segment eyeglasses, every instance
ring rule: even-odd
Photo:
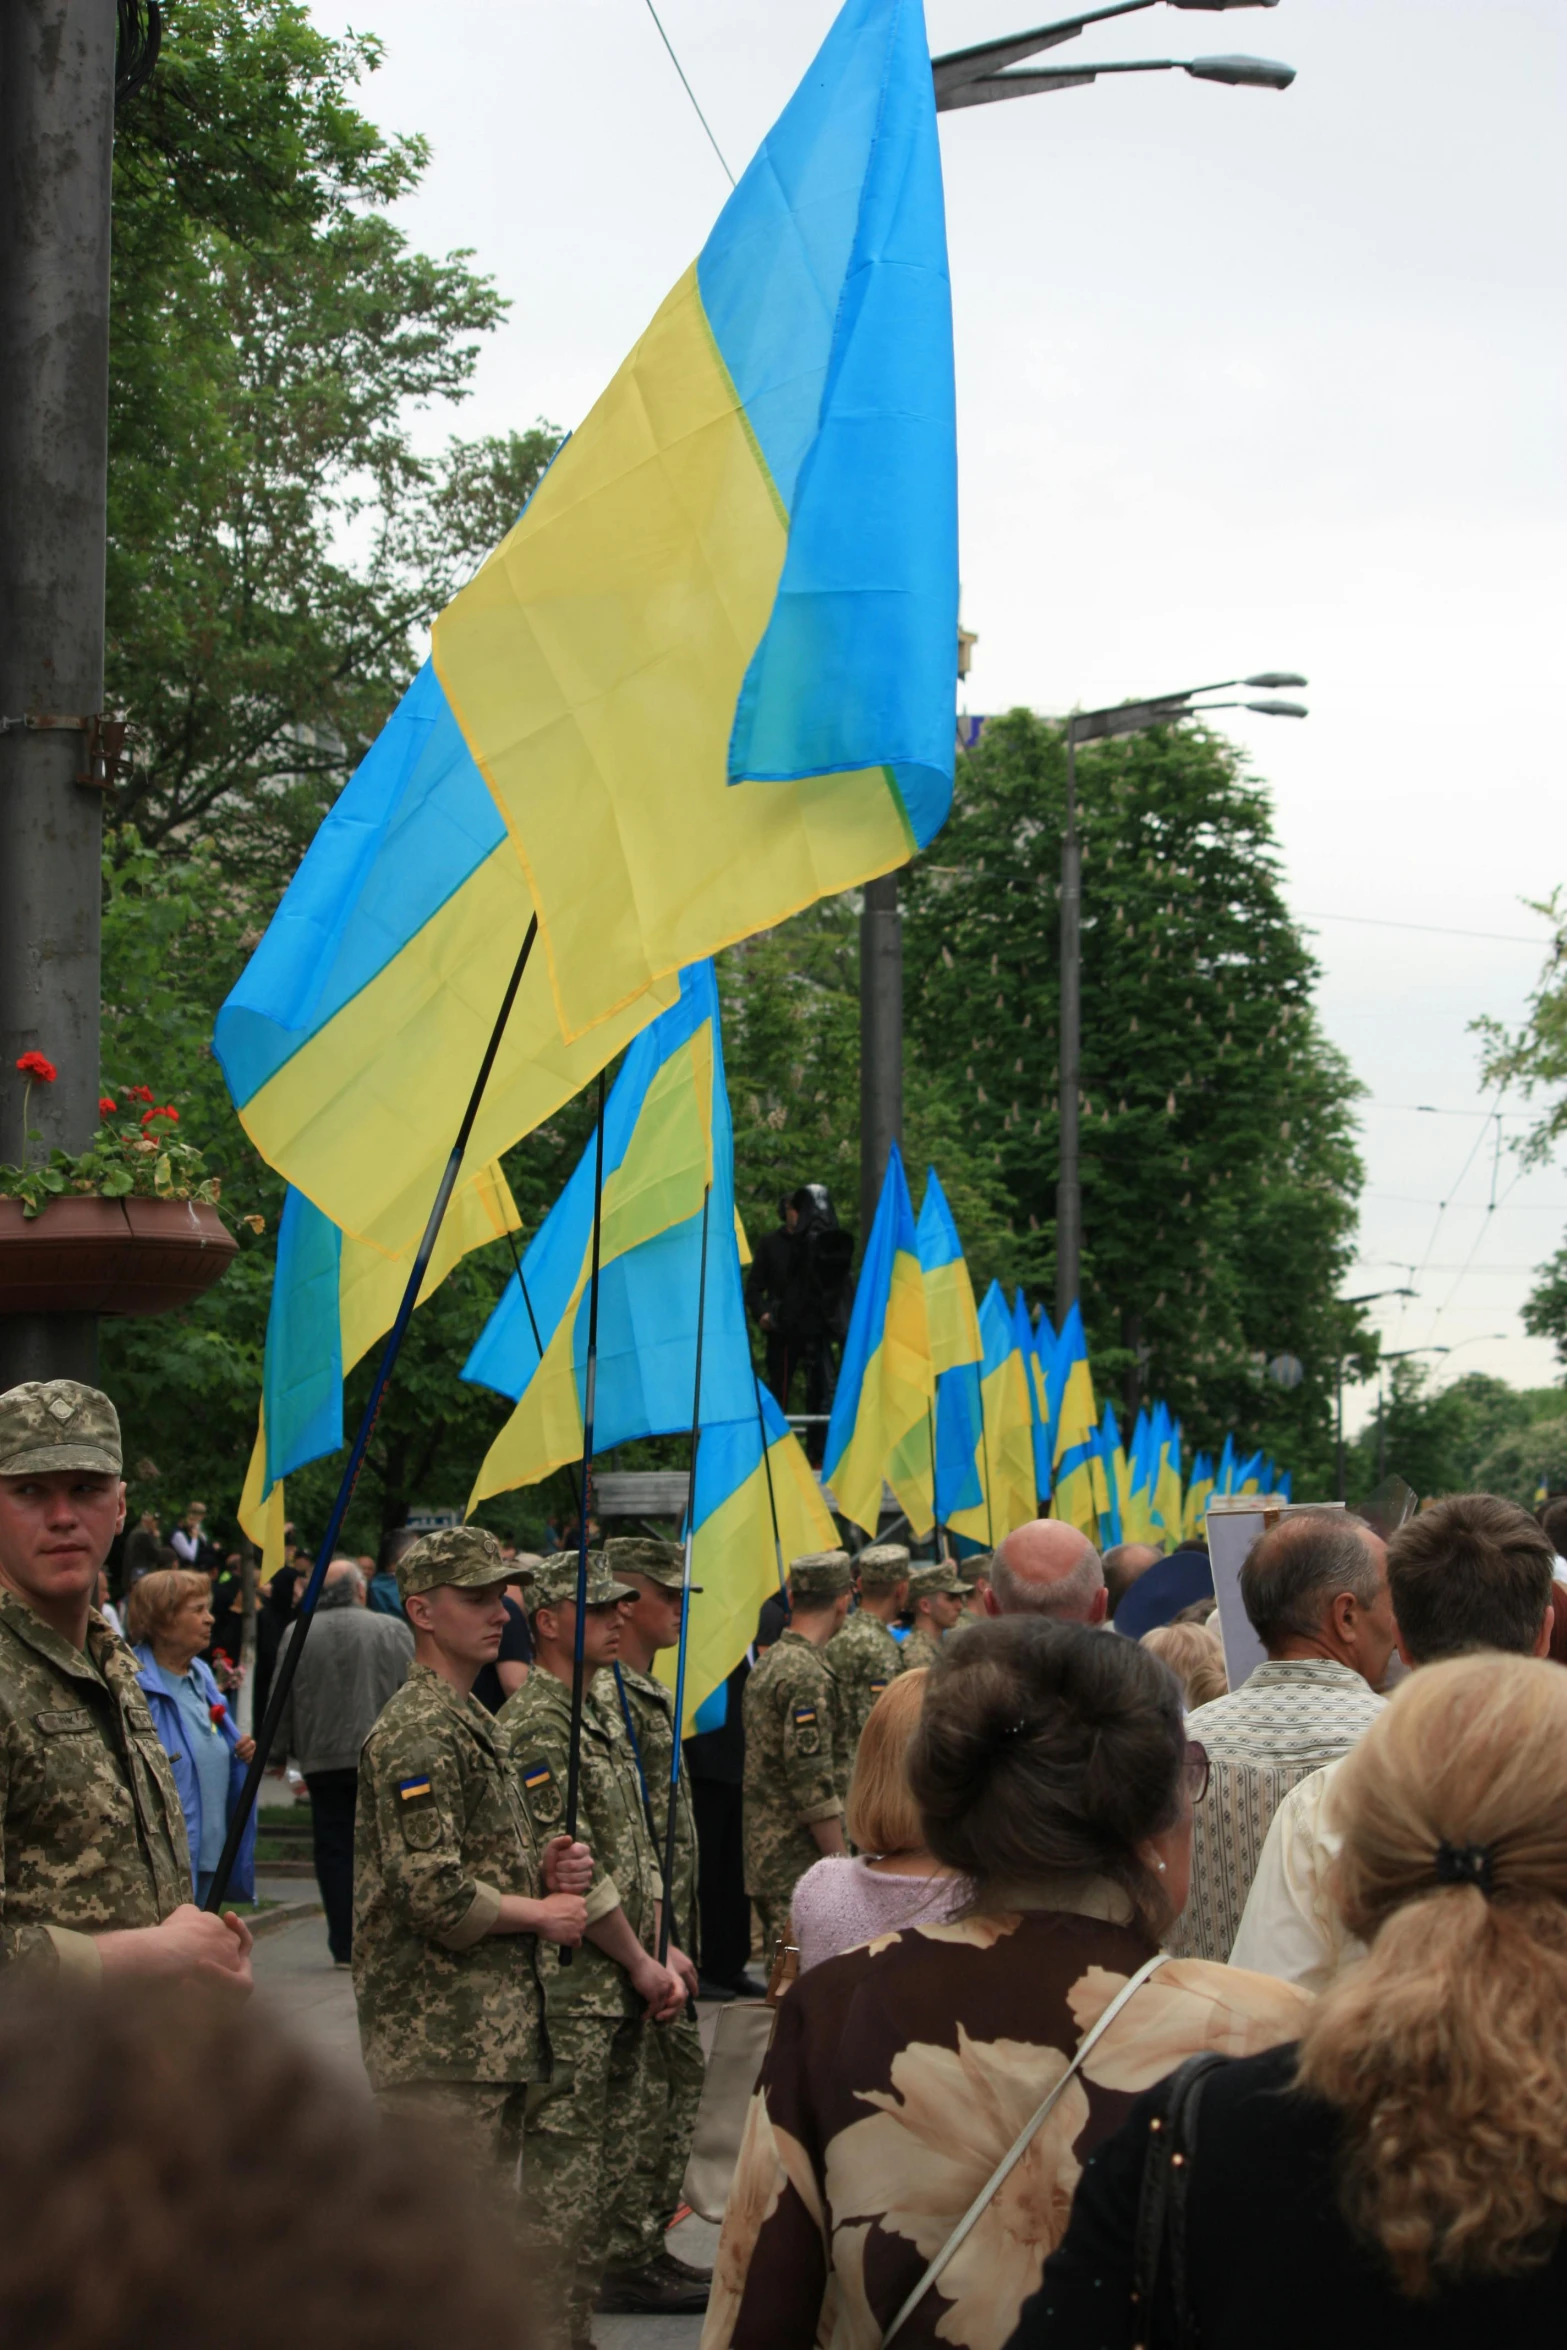
[[[1183,1782],[1193,1805],[1201,1802],[1208,1790],[1210,1779],[1210,1762],[1206,1749],[1199,1741],[1187,1740],[1185,1747],[1183,1766]]]

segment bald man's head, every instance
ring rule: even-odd
[[[1094,1625],[1104,1620],[1108,1600],[1099,1553],[1085,1535],[1065,1521],[1038,1518],[1008,1534],[996,1550],[991,1572],[992,1593],[998,1614],[1041,1613],[1060,1621]]]

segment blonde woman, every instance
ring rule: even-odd
[[[1144,2100],[1083,2182],[1065,2241],[1015,2338],[1021,2347],[1169,2350],[1199,2336],[1205,2350],[1362,2350],[1543,2350],[1567,2335],[1567,1676],[1548,1661],[1481,1654],[1424,1668],[1405,1684],[1338,1770],[1332,1798],[1343,1841],[1336,1889],[1346,1925],[1370,1951],[1326,1991],[1297,2045],[1214,2069],[1201,2084],[1198,2123],[1188,2126],[1183,2222],[1167,2243],[1151,2319],[1134,2282],[1132,2253],[1152,2141],[1168,2150],[1169,2083]],[[1186,2282],[1179,2306],[1170,2279],[1179,2264]]]
[[[919,1721],[928,1669],[917,1667],[897,1676],[874,1702],[859,1743],[847,1800],[846,1823],[857,1857],[830,1856],[819,1861],[797,1882],[792,1901],[793,1932],[802,1971],[874,1937],[923,1921],[940,1921],[962,1905],[970,1895],[969,1883],[929,1853],[907,1773],[908,1748]]]
[[[189,1568],[164,1568],[145,1575],[133,1586],[127,1602],[125,1627],[159,1739],[169,1757],[186,1822],[196,1901],[204,1904],[224,1846],[230,1814],[245,1781],[246,1766],[255,1752],[253,1739],[240,1737],[228,1702],[202,1655],[213,1635],[211,1588],[206,1574]],[[238,1899],[253,1899],[256,1816],[253,1808],[232,1874],[229,1888]]]
[[[1205,1625],[1188,1622],[1159,1626],[1142,1635],[1140,1644],[1160,1657],[1170,1667],[1184,1687],[1184,1706],[1188,1713],[1229,1692],[1223,1648],[1219,1638]]]

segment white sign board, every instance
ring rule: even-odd
[[[1267,1655],[1245,1611],[1240,1592],[1240,1572],[1246,1558],[1260,1535],[1280,1518],[1299,1513],[1302,1508],[1343,1507],[1343,1503],[1302,1505],[1283,1504],[1273,1497],[1237,1496],[1211,1498],[1207,1513],[1207,1539],[1230,1691],[1235,1692]]]

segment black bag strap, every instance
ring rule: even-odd
[[[1136,2350],[1145,2350],[1152,2330],[1155,2298],[1164,2261],[1168,2257],[1179,2350],[1191,2350],[1197,2335],[1189,2300],[1187,2276],[1186,2211],[1201,2091],[1209,2074],[1226,2059],[1211,2051],[1189,2057],[1171,2076],[1164,2114],[1151,2118],[1133,2249],[1133,2305],[1137,2336]]]

